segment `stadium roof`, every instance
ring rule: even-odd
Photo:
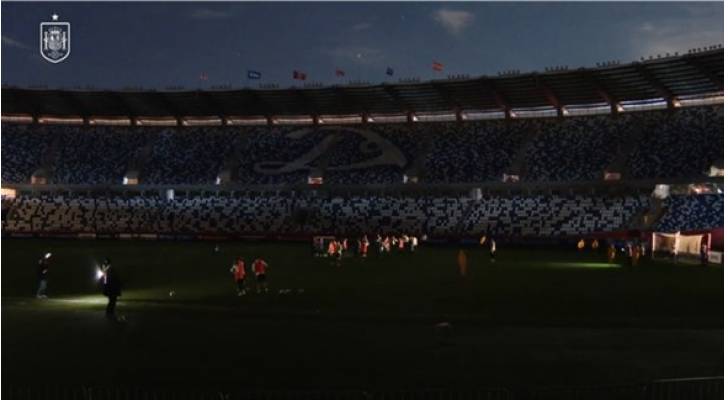
[[[698,95],[723,94],[723,48],[714,50],[604,67],[493,77],[442,80],[394,84],[336,86],[320,88],[262,89],[183,91],[91,91],[2,88],[2,115],[105,117],[120,116],[133,118],[142,117],[265,117],[290,116],[419,114],[466,111],[502,111],[509,115],[510,110],[543,108],[560,110],[565,106],[605,104],[616,107],[619,103],[663,99],[671,104],[673,100]]]

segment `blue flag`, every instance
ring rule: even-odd
[[[392,76],[394,74],[394,70],[390,67],[389,66],[386,70],[386,74],[390,76]]]
[[[261,72],[250,70],[249,69],[247,73],[248,79],[261,79],[262,74],[261,73]]]

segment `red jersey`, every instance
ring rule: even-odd
[[[233,272],[235,280],[241,280],[245,278],[246,273],[245,268],[245,264],[243,260],[239,260],[234,264],[233,268]]]
[[[329,243],[328,250],[329,255],[334,255],[337,251],[337,245],[335,241],[332,241]]]
[[[256,259],[253,263],[253,270],[256,275],[266,274],[267,263],[261,259]]]

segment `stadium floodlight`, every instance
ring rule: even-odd
[[[49,259],[52,255],[52,253],[48,252],[50,253],[46,253],[45,255],[45,259]]]

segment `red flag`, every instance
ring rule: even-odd
[[[345,76],[345,72],[342,70],[337,68],[335,72],[335,73],[337,77],[341,77]]]
[[[441,72],[444,70],[444,66],[442,63],[435,61],[433,61],[432,68],[434,71]]]
[[[300,71],[294,70],[293,73],[293,79],[300,80],[306,80],[306,75],[305,73]]]

